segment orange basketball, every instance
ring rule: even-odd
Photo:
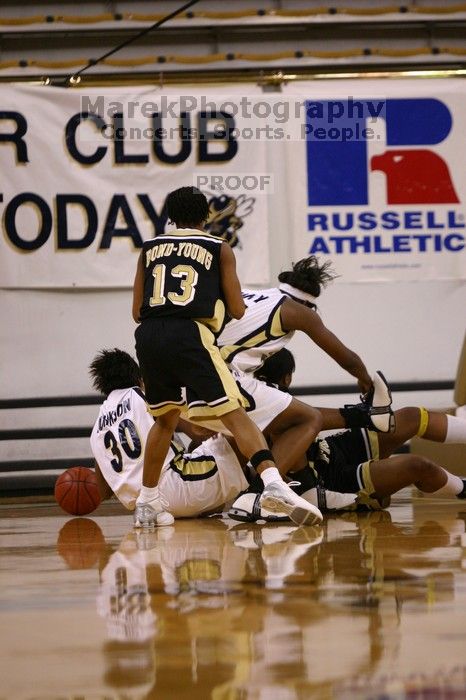
[[[101,501],[96,476],[94,471],[86,467],[76,466],[68,469],[59,476],[55,484],[54,494],[57,502],[63,510],[72,515],[85,515],[91,512],[97,508]]]

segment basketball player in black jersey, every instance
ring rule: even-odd
[[[133,318],[139,324],[135,333],[137,354],[144,381],[146,398],[149,410],[157,419],[148,435],[144,454],[143,485],[136,504],[134,523],[136,527],[151,527],[173,524],[173,516],[164,509],[157,486],[160,473],[181,413],[186,411],[190,420],[199,421],[208,418],[218,418],[233,435],[240,450],[262,477],[264,487],[261,504],[269,510],[287,514],[298,524],[322,522],[322,515],[317,508],[295,494],[281,478],[263,435],[246,414],[238,387],[222,358],[215,341],[215,334],[221,330],[227,312],[230,317],[239,318],[244,314],[245,307],[237,274],[234,254],[227,243],[203,231],[210,211],[206,197],[194,187],[183,187],[170,193],[166,201],[167,213],[177,230],[144,242],[138,262],[133,291]],[[312,442],[321,427],[321,415],[316,410],[305,428]]]

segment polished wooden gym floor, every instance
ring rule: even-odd
[[[149,534],[133,531],[131,518],[114,503],[104,504],[89,518],[67,518],[54,503],[0,502],[0,700],[139,700],[148,699],[277,700],[326,699],[363,700],[466,698],[466,503],[417,497],[408,489],[395,496],[388,512],[326,516],[323,528],[297,528],[289,524],[247,525],[219,519],[185,520]]]

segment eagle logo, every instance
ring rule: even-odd
[[[237,232],[243,227],[244,222],[244,218],[251,214],[255,203],[255,199],[242,194],[236,197],[226,194],[220,194],[209,192],[204,192],[208,200],[210,213],[206,226],[206,231],[225,240],[232,248],[237,246],[241,249],[241,242]]]

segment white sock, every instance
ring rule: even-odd
[[[439,489],[433,492],[431,492],[427,495],[434,496],[455,496],[462,492],[464,487],[464,483],[461,478],[448,472],[444,470],[447,475],[447,480],[446,484]]]
[[[265,487],[269,484],[273,482],[279,481],[283,481],[282,477],[281,477],[280,473],[276,467],[269,467],[264,470],[260,475]]]
[[[456,416],[447,415],[447,430],[446,437],[444,443],[466,443],[466,420],[463,419]]]
[[[143,484],[136,502],[138,504],[145,504],[150,502],[154,500],[159,497],[159,492],[157,486],[153,487],[145,487]]]

